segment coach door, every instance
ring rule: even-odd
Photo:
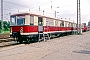
[[[39,17],[38,18],[38,31],[39,33],[43,33],[43,18]]]
[[[41,41],[43,36],[43,18],[39,17],[38,18],[38,31],[39,41]]]

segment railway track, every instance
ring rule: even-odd
[[[13,38],[2,38],[4,39],[0,39],[0,47],[3,47],[10,46],[18,44]]]
[[[0,34],[0,47],[4,47],[14,45],[19,43],[15,42],[15,39],[8,37],[11,35],[7,34]]]

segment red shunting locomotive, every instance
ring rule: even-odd
[[[11,28],[10,36],[17,39],[18,42],[22,43],[23,41],[30,42],[32,41],[30,40],[36,40],[37,41],[41,39],[44,39],[42,38],[46,35],[50,37],[54,36],[52,35],[58,36],[67,34],[71,34],[73,32],[77,32],[76,23],[62,20],[55,18],[53,18],[42,15],[31,13],[17,13],[19,14],[14,14],[10,16],[10,30]]]

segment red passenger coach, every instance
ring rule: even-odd
[[[87,26],[87,31],[90,31],[90,26]]]
[[[83,25],[82,30],[84,33],[87,29],[86,23],[82,23],[82,27]]]
[[[10,18],[10,27],[11,31],[10,36],[17,39],[17,41],[21,43],[25,41],[27,42],[31,42],[32,40],[41,41],[39,40],[44,38],[42,37],[49,36],[47,37],[52,37],[53,35],[58,36],[69,34],[73,33],[71,32],[76,32],[77,31],[76,28],[76,23],[73,23],[71,22],[58,19],[49,17],[42,15],[31,13],[19,13],[17,14],[11,15]]]

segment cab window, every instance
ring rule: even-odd
[[[30,16],[30,25],[34,25],[34,16]]]
[[[25,17],[18,16],[17,19],[17,25],[25,25]]]

